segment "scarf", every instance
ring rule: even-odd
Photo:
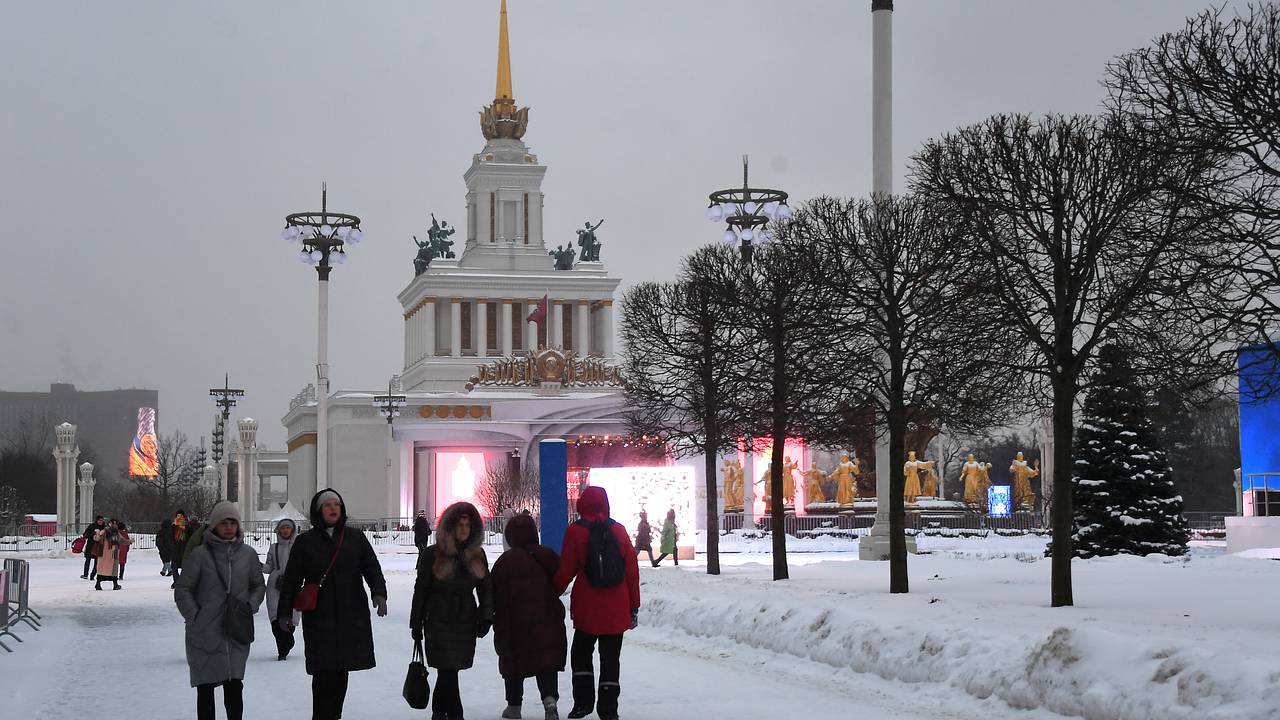
[[[174,530],[174,537],[176,541],[181,542],[186,539],[187,531],[187,523],[186,519],[182,517],[179,517],[174,520],[173,526]]]

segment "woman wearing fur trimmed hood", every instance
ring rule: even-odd
[[[484,525],[478,510],[471,503],[459,502],[448,507],[441,516],[436,533],[436,543],[423,550],[419,557],[410,621],[411,634],[415,640],[424,639],[427,665],[438,670],[432,700],[433,720],[462,720],[463,709],[458,690],[457,672],[472,667],[477,639],[487,636],[493,620],[493,603],[487,559],[483,549]]]

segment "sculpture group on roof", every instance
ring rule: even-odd
[[[423,274],[429,266],[431,261],[439,257],[450,259],[455,257],[452,247],[454,243],[449,238],[456,232],[456,228],[450,226],[447,222],[439,223],[432,212],[431,217],[432,223],[427,233],[427,242],[419,241],[415,234],[413,238],[419,249],[414,261],[415,276]]]

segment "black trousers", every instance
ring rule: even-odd
[[[294,632],[282,629],[276,621],[270,623],[273,636],[275,640],[279,656],[287,656],[294,646],[296,642]]]
[[[216,715],[214,689],[219,686],[223,687],[223,700],[228,720],[242,720],[243,714],[243,682],[239,680],[229,680],[223,683],[202,684],[197,686],[197,720],[215,720]]]
[[[348,686],[349,673],[345,671],[334,671],[330,672],[317,672],[312,677],[312,695],[313,703],[312,720],[337,720],[342,717],[343,707]]]
[[[433,715],[456,715],[461,719],[463,712],[463,708],[460,696],[457,670],[436,669],[435,685],[432,691],[432,707]]]
[[[544,673],[536,676],[536,683],[539,693],[539,698],[553,697],[551,698],[559,699],[557,673]],[[524,678],[504,678],[506,700],[509,705],[520,706],[523,700]]]
[[[647,552],[650,562],[654,562],[654,554],[651,543],[650,545],[636,546],[636,557],[639,558],[641,552]]]
[[[620,654],[623,642],[623,633],[598,636],[575,630],[571,645],[570,655],[572,674],[573,699],[575,707],[589,707],[596,702],[596,691],[594,679],[593,658],[595,647],[598,640],[600,657],[599,700],[597,707],[603,716],[616,715],[618,697],[620,693]]]
[[[669,555],[668,553],[663,553],[655,560],[651,563],[656,567]],[[674,564],[678,566],[678,552],[670,554],[674,560]]]
[[[118,568],[117,580],[123,579],[124,572],[125,568],[125,563],[119,563]]]
[[[96,576],[96,556],[91,555],[86,551],[85,555],[84,568],[82,575],[90,577],[92,579],[95,574]]]

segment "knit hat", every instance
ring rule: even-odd
[[[330,500],[336,500],[341,502],[340,496],[332,490],[324,490],[319,493],[315,500],[315,505],[317,508],[321,506],[326,502]]]
[[[235,503],[228,501],[222,501],[215,506],[210,514],[208,525],[212,527],[227,519],[234,519],[239,524],[241,520],[240,515],[240,511]]]

